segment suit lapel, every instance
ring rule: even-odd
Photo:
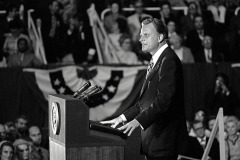
[[[167,52],[167,51],[169,48],[168,46],[162,53],[158,59],[154,67],[150,72],[147,78],[146,80],[145,78],[140,94],[140,99],[148,83],[157,72],[161,64],[163,58]]]

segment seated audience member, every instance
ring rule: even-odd
[[[69,21],[69,27],[67,33],[67,53],[72,54],[74,61],[77,64],[86,63],[92,61],[92,59],[88,59],[88,55],[91,54],[90,51],[90,50],[94,50],[93,55],[94,57],[95,51],[94,41],[91,28],[86,21],[88,21],[84,18],[84,14],[75,14]]]
[[[136,0],[134,4],[135,12],[135,13],[127,18],[127,20],[129,28],[130,33],[132,37],[133,42],[135,43],[135,42],[139,41],[139,37],[141,26],[141,22],[146,18],[152,17],[153,16],[143,13],[144,9],[143,2],[138,0],[137,1]]]
[[[14,54],[9,57],[8,64],[7,66],[10,67],[16,67],[20,66],[23,67],[38,67],[42,65],[43,64],[35,55],[35,54],[29,51],[29,47],[26,39],[22,38],[19,38],[17,42],[18,51]]]
[[[200,14],[197,3],[193,1],[189,3],[188,4],[188,12],[186,16],[185,14],[182,18],[181,16],[181,32],[183,35],[184,39],[188,32],[194,29],[194,19],[195,15]]]
[[[212,47],[213,42],[213,38],[211,36],[207,35],[205,35],[203,41],[202,40],[203,49],[201,49],[197,51],[196,50],[195,57],[195,61],[201,63],[206,63],[223,62],[224,60],[224,58],[222,53],[216,50]]]
[[[170,42],[172,48],[175,52],[183,64],[184,63],[194,63],[194,59],[190,49],[187,47],[182,45],[182,39],[179,35],[175,34],[173,35],[169,38],[169,42]]]
[[[28,36],[22,33],[21,32],[21,24],[19,19],[15,19],[9,22],[9,27],[11,32],[6,38],[4,43],[3,50],[6,55],[6,57],[10,56],[16,53],[17,53],[17,43],[18,39],[22,38],[26,39],[29,47],[28,50],[30,51],[32,49],[30,40]]]
[[[4,140],[6,140],[6,131],[4,125],[0,124],[0,142]]]
[[[104,26],[106,30],[108,33],[112,33],[113,32],[112,28],[113,30],[113,26],[116,22],[116,20],[120,18],[126,21],[126,19],[121,13],[121,7],[120,3],[119,3],[116,1],[112,1],[110,4],[110,10],[111,8],[110,14],[107,15],[104,19]]]
[[[29,142],[25,139],[19,138],[21,139],[16,139],[13,144],[13,145],[15,148],[15,152],[16,156],[14,160],[35,160],[33,159],[32,159],[30,155],[30,151],[31,143]]]
[[[176,35],[177,34],[176,29],[176,24],[173,20],[169,20],[167,24],[166,24],[168,31],[168,36],[170,39],[171,35]]]
[[[16,137],[16,131],[15,126],[13,122],[9,121],[9,122],[4,123],[4,125],[6,132],[6,136],[7,138],[6,139],[11,142],[13,143],[15,141]]]
[[[194,116],[193,121],[199,121],[203,123],[203,125],[206,126],[206,122],[208,117],[207,117],[206,113],[207,114],[205,110],[202,108],[197,109],[194,113]],[[192,126],[192,131],[191,129],[189,135],[195,137],[196,137],[196,132],[195,134],[194,130]],[[205,127],[205,131],[204,129],[205,136],[209,136],[208,137],[210,136],[210,131]]]
[[[123,34],[127,34],[128,32],[128,27],[126,21],[120,18],[121,19],[117,19],[115,24],[113,24],[112,31],[113,32],[108,34],[108,35],[114,47],[117,51],[120,50],[121,50],[121,48],[119,42],[120,36]]]
[[[197,62],[197,59],[195,57],[196,52],[203,50],[203,49],[202,41],[204,40],[204,36],[206,35],[210,35],[211,33],[211,31],[204,26],[204,20],[202,16],[198,14],[199,15],[195,15],[193,21],[194,19],[194,29],[190,30],[187,34],[186,39],[186,46],[190,48],[192,52],[195,59],[195,62]]]
[[[177,17],[173,14],[170,2],[165,0],[165,1],[160,2],[160,9],[159,13],[160,15],[160,19],[166,24],[168,24],[169,21],[173,21],[176,25],[176,22],[178,25],[177,21]]]
[[[132,41],[131,43],[131,38],[130,36],[126,34],[122,34],[119,39],[119,43],[121,48],[117,53],[117,55],[120,61],[120,63],[125,64],[141,64],[143,63],[139,61],[137,55],[133,52],[132,51],[131,45]]]
[[[12,143],[7,141],[4,141],[4,142],[0,144],[0,160],[13,160],[14,152],[14,148]]]
[[[49,154],[47,150],[45,148],[41,147],[42,137],[42,135],[39,127],[35,126],[31,126],[28,131],[29,131],[29,136],[32,140],[33,141],[32,152],[34,151],[35,154],[33,154],[37,157],[40,157],[41,160],[48,160],[49,158]]]
[[[28,132],[27,128],[28,120],[26,116],[24,115],[20,115],[15,121],[16,135],[17,133],[16,138],[28,137]]]
[[[226,127],[227,135],[225,148],[226,152],[226,159],[231,160],[236,160],[240,159],[240,142],[239,125],[239,120],[234,116],[229,116],[226,121]]]
[[[205,132],[205,127],[203,123],[204,122],[198,121],[194,121],[193,123],[193,127],[194,131],[196,134],[196,138],[198,141],[199,142],[198,145],[202,146],[202,150],[198,152],[201,152],[201,155],[203,155],[203,153],[206,147],[209,140],[209,137],[206,136],[204,130]],[[219,145],[218,140],[214,138],[209,154],[209,158],[211,158],[213,160],[219,160],[220,156],[218,155],[220,155],[219,150]],[[201,157],[197,157],[200,159],[201,159]]]
[[[208,112],[210,115],[214,115],[216,116],[220,107],[222,107],[224,115],[235,115],[236,113],[236,108],[240,106],[239,98],[238,97],[236,93],[229,85],[229,83],[228,76],[224,73],[219,72],[218,74],[217,72],[214,82],[214,87],[210,89],[206,92],[205,97],[205,104],[208,110]]]

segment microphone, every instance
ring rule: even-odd
[[[80,99],[84,97],[91,92],[97,88],[99,87],[96,85],[95,86],[88,89],[83,92],[76,97],[79,99]]]
[[[91,84],[88,80],[84,85],[73,94],[73,97],[76,98],[82,93],[88,89],[91,85]]]
[[[101,87],[96,85],[96,86],[92,88],[95,88],[91,90],[91,91],[84,95],[83,99],[82,97],[83,101],[87,101],[89,98],[90,97],[96,94],[102,90],[102,88]]]

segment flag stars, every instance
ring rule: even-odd
[[[107,101],[109,99],[108,95],[104,94],[102,97],[103,99]]]
[[[59,91],[61,94],[65,92],[66,89],[63,87],[61,87],[60,86]]]
[[[61,83],[60,82],[57,78],[54,82],[54,85],[57,86]]]
[[[115,87],[111,85],[111,86],[108,87],[109,92],[114,93],[116,88]]]

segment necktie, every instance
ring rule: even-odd
[[[153,59],[151,59],[148,66],[147,71],[146,80],[148,76],[152,69],[154,64]]]
[[[200,141],[202,147],[204,148],[202,149],[205,149],[206,141],[203,139],[201,139],[201,143]]]

